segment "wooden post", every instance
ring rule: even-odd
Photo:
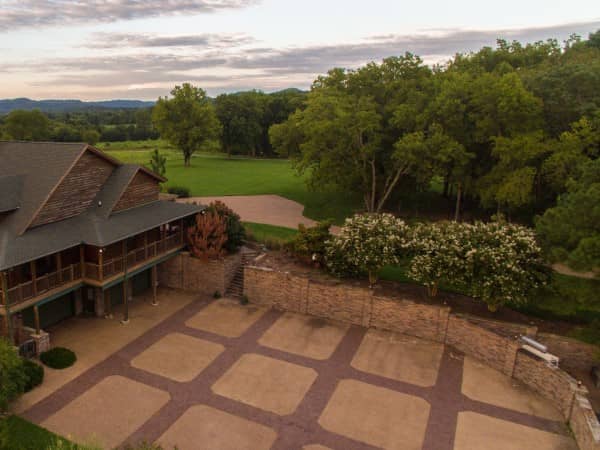
[[[37,280],[36,265],[36,261],[31,261],[30,264],[30,269],[32,281],[33,297],[37,296]]]
[[[128,260],[127,255],[126,240],[123,240],[122,243],[123,264],[124,271],[126,272],[127,264],[128,263],[127,258]]]
[[[112,305],[110,293],[110,290],[106,290],[104,291],[105,303],[105,311],[106,315],[108,318],[112,318]]]
[[[40,323],[39,310],[38,305],[34,305],[33,309],[34,311],[34,318],[36,333],[38,335],[40,335],[41,327],[40,328]]]
[[[158,305],[157,296],[158,278],[157,280],[157,267],[158,266],[154,265],[151,270],[151,279],[152,289],[153,299],[152,303],[153,307]]]
[[[4,318],[5,322],[5,326],[7,333],[7,337],[10,343],[14,343],[14,338],[12,330],[12,323],[10,311],[9,306],[10,302],[8,298],[8,290],[7,285],[6,272],[0,272],[0,289],[2,289],[5,306],[5,314]]]
[[[147,235],[147,231],[145,231],[144,234],[144,242],[145,258],[143,259],[147,260],[148,258],[148,244]]]
[[[56,263],[58,279],[58,282],[61,283],[63,282],[62,269],[62,261],[61,252],[57,252],[59,253],[56,253]]]
[[[180,219],[180,245],[183,245],[184,241],[183,233],[184,225],[184,218]]]
[[[104,253],[102,248],[99,249],[98,259],[99,265],[98,267],[99,281],[102,281],[103,279],[103,260],[104,262],[103,253]]]
[[[84,279],[86,275],[85,270],[85,262],[84,247],[82,244],[80,247],[80,257],[81,275]]]

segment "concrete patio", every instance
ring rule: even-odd
[[[79,367],[72,372],[52,373],[38,395],[29,395],[20,405],[24,417],[81,443],[96,443],[108,448],[145,440],[184,450],[200,448],[223,449],[427,449],[431,450],[508,449],[573,450],[577,448],[555,407],[494,370],[443,345],[383,331],[366,329],[295,314],[276,312],[224,299],[194,298],[180,292],[164,290],[160,295],[160,306],[150,311],[142,303],[127,327],[108,320],[89,321],[94,325],[64,324],[64,334],[80,356]],[[54,380],[65,374],[67,378],[62,384]]]

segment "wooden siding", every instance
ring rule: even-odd
[[[113,209],[113,212],[121,211],[146,204],[158,200],[159,194],[159,185],[157,180],[150,176],[140,171],[139,170],[130,183]]]
[[[31,227],[47,224],[79,215],[87,209],[114,169],[114,165],[102,158],[89,151],[86,151],[57,188],[48,200],[32,222]]]

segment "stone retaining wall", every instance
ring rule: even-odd
[[[237,253],[220,259],[207,261],[192,257],[189,253],[182,253],[160,264],[158,268],[158,279],[161,286],[197,292],[204,294],[211,295],[217,291],[223,295],[241,264],[241,254]]]
[[[587,390],[563,370],[548,366],[546,362],[520,349],[519,335],[537,336],[537,327],[488,320],[470,316],[452,313],[450,307],[417,302],[411,299],[387,297],[376,291],[348,283],[315,281],[303,276],[262,267],[244,266],[244,293],[252,303],[287,311],[303,313],[363,326],[381,328],[446,344],[456,348],[465,354],[481,360],[490,366],[518,380],[536,392],[554,402],[570,425],[581,450],[600,450],[600,426],[586,396]],[[549,349],[560,347],[555,339]]]

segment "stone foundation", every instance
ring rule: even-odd
[[[450,307],[418,302],[412,299],[386,296],[377,291],[348,283],[315,281],[305,276],[263,267],[244,266],[244,293],[252,303],[285,311],[297,312],[363,326],[389,330],[449,345],[520,381],[534,391],[555,403],[572,429],[576,440],[581,450],[600,450],[600,425],[587,398],[587,389],[561,369],[551,367],[544,361],[520,349],[519,336],[524,335],[537,337],[537,327],[483,319],[472,316],[452,313]],[[570,340],[543,335],[539,339],[548,344],[550,351],[557,350],[558,357],[571,354],[569,349],[580,349],[572,356],[565,358],[568,363],[582,353],[591,359],[593,351],[584,344],[580,347]]]
[[[192,257],[188,252],[179,254],[172,258],[160,264],[158,270],[158,281],[161,286],[192,291],[204,294],[211,295],[218,291],[222,296],[231,282],[236,272],[241,265],[242,259],[241,253],[237,253],[217,260],[209,260],[207,261]]]

